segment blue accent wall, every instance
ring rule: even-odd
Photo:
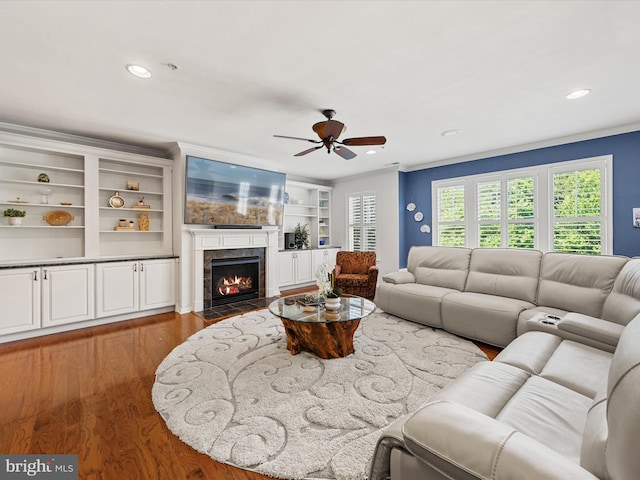
[[[414,245],[432,245],[432,235],[420,232],[420,225],[425,224],[432,225],[432,209],[431,181],[526,167],[543,164],[574,160],[605,155],[613,155],[613,254],[640,257],[640,228],[634,228],[632,224],[632,212],[634,207],[640,207],[640,131],[627,133],[493,157],[404,173],[400,178],[400,186],[404,200],[400,205],[400,267],[405,268],[409,248]],[[423,222],[416,222],[413,218],[415,212],[409,212],[404,208],[408,202],[413,202],[424,215]]]

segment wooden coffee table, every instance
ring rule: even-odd
[[[294,295],[277,299],[269,305],[269,311],[281,319],[287,336],[287,348],[293,356],[303,351],[308,351],[323,359],[340,358],[354,353],[353,336],[359,325],[361,319],[371,314],[376,308],[373,302],[358,296],[341,296],[341,305],[338,311],[327,311],[323,305],[306,306],[300,303],[306,295]]]

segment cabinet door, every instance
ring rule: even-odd
[[[316,278],[312,271],[312,260],[311,251],[297,251],[296,254],[296,277],[295,279],[296,283],[306,283],[310,282]]]
[[[162,260],[140,261],[140,309],[143,310],[175,305],[176,291],[176,261],[173,259]]]
[[[2,307],[2,313],[0,317],[0,334],[6,334],[32,330],[40,328],[40,289],[41,277],[39,268],[24,268],[20,269],[12,269],[0,270],[0,303]]]
[[[335,268],[337,252],[340,250],[336,248],[332,248],[324,250],[325,254],[325,258],[324,262],[330,265],[331,268]]]
[[[89,264],[64,266],[43,267],[41,271],[42,293],[42,326],[49,326],[76,322],[94,318],[94,297],[95,293],[94,282],[95,275],[94,270],[94,265]]]
[[[116,315],[137,311],[139,308],[139,289],[138,262],[117,262],[113,263],[104,263],[96,265],[96,317],[102,317]]]
[[[279,252],[278,257],[280,286],[287,286],[295,284],[294,259],[295,252]]]

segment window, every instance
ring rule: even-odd
[[[433,182],[434,210],[434,245],[484,247],[534,248],[546,251],[568,252],[590,254],[610,253],[612,243],[608,237],[610,230],[610,188],[608,184],[611,157],[607,156],[528,168]]]
[[[348,222],[349,250],[356,251],[376,251],[377,244],[376,239],[377,228],[376,223],[376,195],[373,193],[361,193],[348,196]]]

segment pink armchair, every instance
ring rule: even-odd
[[[346,294],[355,295],[363,297],[373,301],[376,291],[378,272],[378,268],[376,265],[376,252],[361,252],[339,251],[336,256],[335,277],[335,286],[341,289]]]

